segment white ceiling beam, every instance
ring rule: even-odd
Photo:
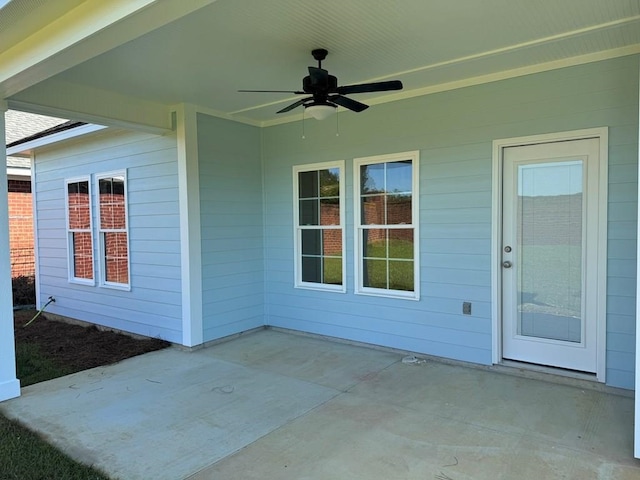
[[[115,127],[138,130],[156,134],[165,134],[173,129],[170,106],[144,100],[92,87],[55,80],[49,80],[38,85],[9,99],[8,103],[10,108],[17,110],[97,124]]]
[[[87,0],[16,45],[9,46],[0,55],[0,98],[8,98],[23,90],[96,56],[182,17],[216,1],[217,0],[127,0]],[[39,14],[34,10],[33,15]]]

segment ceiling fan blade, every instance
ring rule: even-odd
[[[309,97],[302,99],[293,103],[282,109],[275,113],[284,113],[292,110],[302,105],[309,100],[313,100],[313,97]]]
[[[366,93],[383,91],[400,90],[403,88],[402,82],[398,80],[394,80],[392,81],[376,82],[364,84],[349,85],[338,87],[334,93],[343,94]]]
[[[328,76],[328,71],[317,67],[309,66],[308,69],[313,85],[319,85],[317,84],[325,85],[327,84],[329,75]]]
[[[356,101],[340,95],[333,95],[328,98],[329,101],[355,112],[360,112],[368,108],[369,106],[360,102]]]
[[[245,92],[266,93],[280,93],[299,94],[304,94],[306,93],[302,91],[282,90],[238,90],[238,92]]]

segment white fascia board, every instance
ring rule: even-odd
[[[30,155],[30,152],[38,148],[76,137],[108,128],[108,127],[100,125],[89,124],[77,127],[49,135],[8,148],[7,149],[7,156]]]

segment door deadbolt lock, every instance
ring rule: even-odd
[[[506,268],[510,268],[512,267],[512,263],[509,261],[504,261],[502,264],[503,267]]]
[[[513,250],[512,249],[510,246],[505,246],[504,248],[504,252],[509,253]]]

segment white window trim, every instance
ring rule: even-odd
[[[131,291],[131,256],[130,243],[129,220],[128,209],[129,201],[127,169],[101,173],[94,176],[96,196],[97,224],[96,229],[99,247],[98,258],[98,270],[99,286],[102,287],[128,291]],[[106,281],[106,273],[104,264],[105,254],[105,247],[102,235],[103,231],[100,226],[100,198],[99,182],[101,179],[114,177],[116,176],[123,176],[124,180],[125,204],[125,229],[123,230],[127,235],[127,264],[129,283],[126,284]],[[107,230],[111,232],[115,230]]]
[[[91,182],[90,175],[65,179],[65,223],[68,266],[67,264],[68,280],[69,283],[92,286],[96,285],[95,252],[95,246],[93,232],[93,203]],[[89,216],[90,224],[89,229],[75,230],[69,228],[70,217],[69,219],[69,202],[68,185],[72,183],[85,182],[86,181],[88,186],[89,206]],[[71,233],[76,232],[86,232],[90,233],[91,239],[92,261],[92,279],[79,278],[74,276],[74,251]]]
[[[353,163],[354,209],[354,252],[355,294],[415,300],[420,300],[420,269],[419,196],[419,183],[420,179],[419,168],[419,150],[398,153],[355,158]],[[360,166],[365,165],[393,162],[403,160],[412,160],[412,226],[414,230],[414,291],[410,292],[405,291],[365,287],[363,286],[362,269],[362,233],[360,200]],[[388,225],[381,225],[380,228],[388,228]]]
[[[294,261],[294,287],[304,289],[327,291],[342,293],[346,293],[346,256],[345,209],[345,165],[344,161],[334,161],[319,163],[293,166],[293,207]],[[298,174],[302,172],[332,169],[339,169],[340,181],[339,187],[340,215],[340,224],[333,226],[322,226],[323,229],[341,229],[342,255],[342,285],[335,285],[302,281],[301,242],[301,236],[299,233],[302,229],[299,224],[299,193]]]

